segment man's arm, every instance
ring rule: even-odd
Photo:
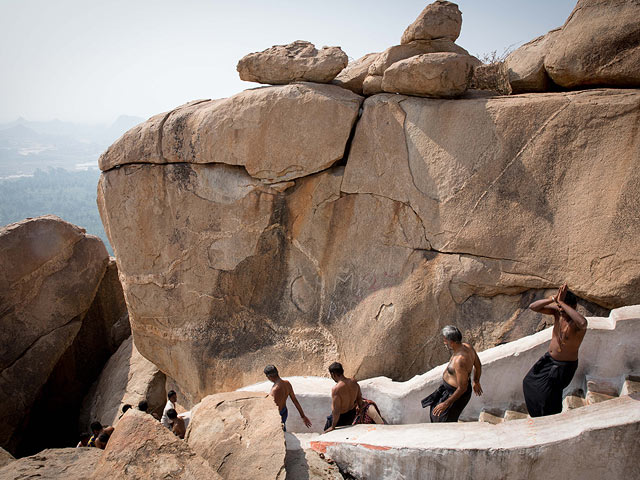
[[[332,424],[330,428],[324,431],[325,433],[334,430],[338,422],[340,416],[340,412],[341,402],[336,390],[337,386],[332,389]]]
[[[483,392],[480,383],[480,379],[482,371],[482,365],[480,361],[477,353],[474,348],[474,353],[475,357],[474,362],[474,366],[473,389],[477,396],[481,396]]]
[[[309,429],[312,425],[311,421],[305,415],[303,410],[296,397],[293,389],[291,385],[289,383],[289,396],[291,399],[294,405],[298,411],[304,423]]]
[[[565,312],[576,326],[580,330],[586,330],[588,325],[587,319],[570,306],[566,304],[562,301],[558,301],[558,305],[560,306],[561,310]]]
[[[453,366],[456,373],[456,378],[458,385],[454,393],[443,402],[434,407],[432,411],[433,415],[438,416],[445,412],[449,407],[465,393],[467,389],[468,379],[470,368],[465,368],[464,360],[459,358],[455,361]]]
[[[534,302],[529,305],[529,309],[530,309],[536,312],[555,316],[559,310],[555,304],[555,297],[550,297],[548,298],[542,299]]]

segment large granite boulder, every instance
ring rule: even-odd
[[[556,36],[544,60],[545,69],[555,83],[564,87],[573,88],[583,86],[601,86],[634,87],[640,86],[640,24],[640,3],[636,0],[579,0],[570,16]]]
[[[86,234],[83,230],[54,216],[46,216],[33,219],[29,219],[0,228],[0,444],[12,452],[22,436],[17,430],[22,426],[39,393],[83,326],[83,319],[92,305],[109,262],[108,254],[100,239]]]
[[[193,102],[168,113],[156,116],[129,131],[108,149],[99,159],[100,169],[105,170],[131,163],[220,163],[243,166],[251,176],[272,183],[294,179],[325,169],[343,157],[346,143],[357,117],[362,98],[338,86],[302,83],[278,87],[268,87],[245,91],[227,99],[212,101]]]
[[[95,467],[101,456],[102,451],[96,448],[63,448],[59,449],[46,449],[34,455],[13,461],[0,469],[0,480],[32,479],[63,480],[78,480],[92,478]]]
[[[375,60],[380,53],[369,53],[358,59],[353,62],[350,62],[345,69],[340,72],[332,82],[334,84],[352,91],[357,94],[362,95],[363,93],[363,83],[368,73],[369,67]]]
[[[348,65],[348,56],[338,47],[324,47],[318,51],[312,43],[299,40],[287,45],[277,45],[263,51],[249,54],[244,57],[238,62],[237,69],[242,80],[275,85],[282,85],[297,81],[303,81],[321,83],[330,83],[340,71]]]
[[[184,442],[163,426],[150,415],[130,409],[119,422],[90,478],[97,479],[109,478],[134,479],[158,479],[163,478],[191,480],[202,479],[221,480],[220,475],[214,470]]]
[[[401,43],[405,44],[415,40],[427,40],[441,38],[446,38],[455,41],[458,37],[460,33],[462,24],[462,15],[456,4],[445,0],[437,0],[431,4],[427,5],[414,22],[408,26],[402,36]]]
[[[544,66],[544,60],[554,39],[560,31],[560,29],[555,29],[523,45],[507,56],[504,62],[504,68],[511,88],[511,92],[515,94],[527,92],[543,92],[549,89],[550,80]]]
[[[454,53],[430,53],[412,57],[395,63],[384,72],[382,88],[385,92],[406,94],[415,96],[438,97],[443,98],[460,96],[466,92],[473,72],[473,67],[475,63],[470,55],[462,55]]]
[[[99,377],[87,394],[84,400],[78,423],[80,430],[88,430],[91,422],[96,420],[105,425],[114,425],[121,413],[121,407],[126,404],[136,406],[142,400],[146,400],[149,405],[149,413],[156,413],[161,415],[166,402],[165,383],[165,376],[156,366],[141,355],[136,348],[133,342],[133,338],[129,337],[119,348],[105,366]]]
[[[202,457],[226,480],[243,480],[247,478],[258,478],[266,480],[285,480],[285,440],[279,415],[272,398],[265,394],[246,392],[228,392],[205,397],[201,402],[192,409],[191,418],[185,439],[191,449]]]

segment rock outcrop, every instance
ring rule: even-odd
[[[277,45],[263,51],[249,54],[242,58],[237,65],[237,70],[242,80],[275,85],[281,85],[299,81],[322,83],[329,83],[348,65],[348,56],[338,47],[324,47],[319,51],[309,42],[299,40],[287,45]]]
[[[556,29],[523,45],[507,56],[504,62],[504,66],[511,90],[515,94],[529,92],[543,92],[549,89],[550,80],[544,66],[544,61],[549,49],[560,29]]]
[[[220,475],[208,466],[206,461],[193,452],[189,446],[164,427],[150,415],[130,409],[120,420],[90,478],[118,478],[155,479],[164,478],[192,480],[199,479],[221,480]]]
[[[634,0],[580,0],[560,31],[556,34],[544,61],[545,68],[552,80],[560,86],[571,88],[591,86],[640,87],[640,26],[640,3]]]
[[[230,392],[205,397],[192,411],[192,416],[185,439],[191,449],[207,460],[212,469],[218,472],[226,480],[243,480],[249,478],[258,478],[268,480],[285,480],[285,441],[278,412],[272,398],[264,394],[244,392]]]
[[[405,31],[402,36],[401,43],[404,44],[417,40],[427,40],[443,38],[449,39],[453,42],[457,39],[460,33],[462,24],[462,15],[456,4],[445,0],[437,0],[431,4],[427,5],[417,18]]]
[[[37,478],[51,480],[71,480],[92,478],[95,467],[103,451],[96,448],[64,448],[62,449],[46,449],[35,455],[18,459],[0,469],[0,480],[9,480]]]
[[[129,337],[119,348],[105,366],[98,379],[86,395],[79,420],[79,430],[86,430],[92,421],[98,420],[104,425],[114,425],[121,413],[121,407],[125,404],[136,406],[142,400],[146,400],[149,405],[148,413],[156,413],[161,415],[166,402],[165,383],[165,375],[153,364],[140,354],[133,343],[133,338]]]
[[[332,82],[334,84],[352,91],[357,94],[362,95],[363,93],[363,83],[368,74],[369,66],[375,61],[379,54],[380,53],[369,53],[358,59],[353,62],[350,62],[345,69],[340,72]]]

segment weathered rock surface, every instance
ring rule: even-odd
[[[543,92],[548,90],[550,80],[544,66],[544,60],[554,40],[560,31],[560,29],[555,29],[523,45],[510,54],[505,60],[504,67],[513,94],[529,92]]]
[[[401,43],[404,44],[416,40],[425,40],[442,38],[446,38],[455,41],[458,37],[460,33],[462,24],[462,15],[456,4],[445,0],[437,0],[426,7],[418,17],[405,31],[402,36]]]
[[[3,467],[12,461],[16,460],[15,459],[11,454],[2,448],[0,446],[0,468]]]
[[[78,480],[90,478],[103,451],[96,448],[65,448],[63,449],[46,449],[35,455],[19,459],[12,462],[0,469],[0,480],[30,479],[34,478],[52,480]]]
[[[358,59],[353,62],[350,62],[345,69],[340,72],[332,82],[334,84],[352,91],[357,94],[362,95],[363,93],[363,84],[364,80],[368,74],[369,67],[375,60],[380,53],[369,53]]]
[[[640,3],[635,0],[579,0],[573,11],[555,38],[545,58],[544,65],[546,70],[555,83],[564,87],[595,86],[640,87],[640,21]]]
[[[285,479],[285,441],[278,413],[272,398],[264,394],[244,392],[228,392],[205,397],[192,411],[192,416],[185,439],[192,450],[208,461],[209,465],[226,480],[243,480],[248,478],[273,479]]]
[[[129,404],[135,407],[142,400],[146,400],[149,405],[149,413],[157,413],[161,415],[166,402],[165,383],[165,376],[154,364],[150,362],[140,354],[133,343],[133,338],[129,337],[120,347],[107,363],[95,384],[90,389],[85,398],[79,420],[79,429],[87,429],[91,422],[96,420],[105,425],[114,425],[121,413],[121,407],[125,404]]]
[[[163,478],[196,480],[203,479],[221,480],[220,475],[210,468],[206,461],[193,452],[191,448],[151,416],[131,409],[122,417],[110,438],[106,448],[91,477],[96,479],[107,478],[156,479]]]
[[[324,47],[318,51],[312,43],[299,40],[287,45],[277,45],[263,51],[249,54],[244,57],[238,62],[237,69],[242,80],[266,84],[281,85],[297,81],[303,81],[321,83],[329,83],[348,65],[348,56],[338,47]]]
[[[396,93],[418,96],[438,97],[443,98],[461,96],[467,89],[470,81],[474,63],[471,56],[452,53],[429,53],[408,58],[395,63],[384,72],[382,88],[385,92]]]
[[[39,392],[63,355],[72,344],[83,324],[83,319],[94,299],[109,260],[105,247],[98,238],[85,234],[83,230],[53,216],[29,219],[0,228],[0,428],[0,444],[11,451],[20,439],[13,436],[24,421]]]
[[[129,131],[108,149],[99,159],[100,168],[104,170],[131,163],[219,163],[244,166],[251,176],[272,183],[298,178],[325,169],[343,157],[346,143],[352,127],[356,120],[362,98],[338,86],[302,83],[278,87],[268,87],[245,91],[227,99],[213,101],[193,102],[166,114],[154,117]]]

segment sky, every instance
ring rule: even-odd
[[[398,44],[404,30],[430,1],[413,0],[381,1],[326,0],[315,2],[280,0],[261,1],[167,0],[0,0],[0,124],[22,116],[30,120],[60,120],[87,123],[111,123],[120,115],[132,115],[146,118],[195,99],[227,97],[258,84],[240,81],[235,64],[246,54],[297,40],[308,40],[317,46],[341,46],[351,60]],[[575,0],[459,0],[458,4],[463,16],[462,33],[456,42],[477,57],[495,51],[500,54],[562,25],[575,5]]]

